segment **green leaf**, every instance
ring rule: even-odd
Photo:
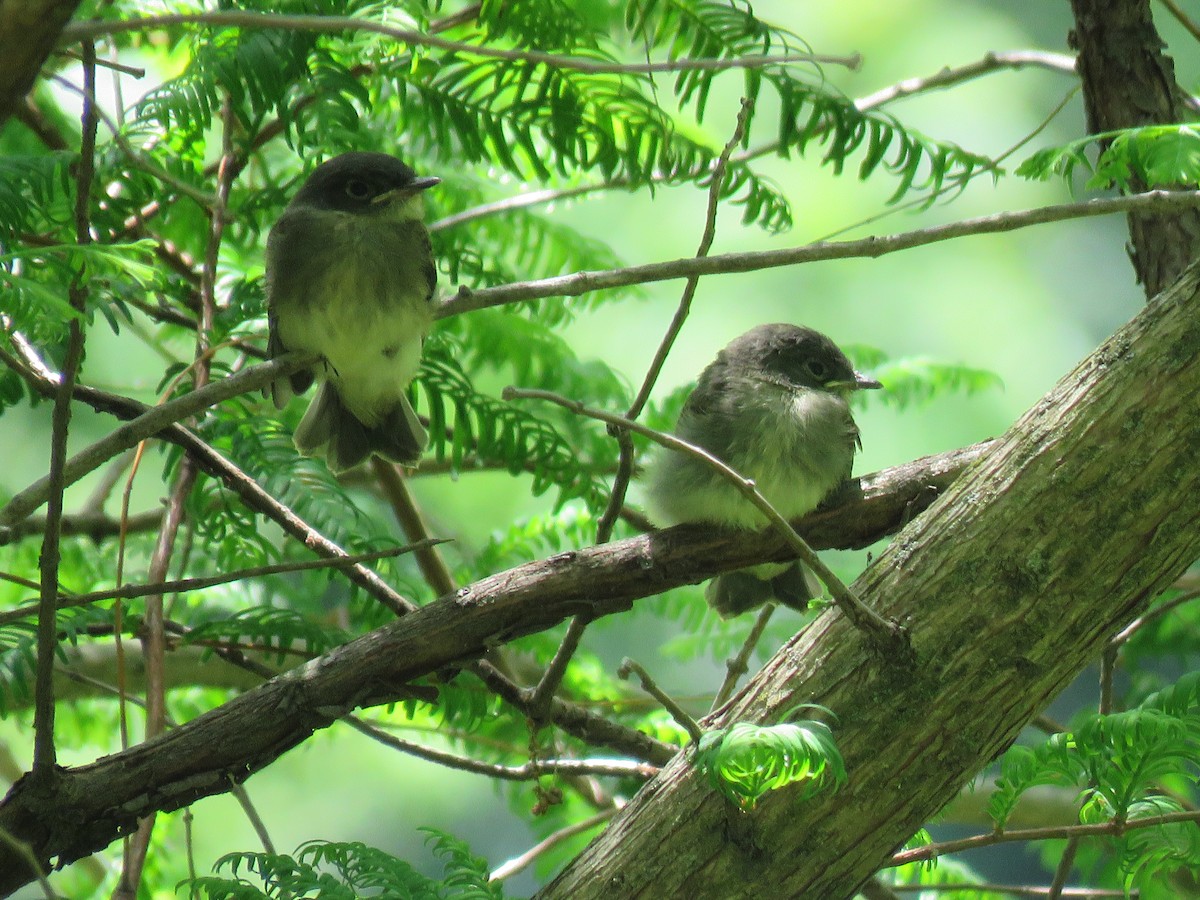
[[[711,785],[728,799],[748,810],[766,793],[791,784],[803,784],[801,799],[825,789],[836,789],[847,780],[844,764],[828,725],[813,719],[799,722],[762,726],[738,722],[726,728],[705,733],[700,740],[695,757],[696,768],[708,778]]]

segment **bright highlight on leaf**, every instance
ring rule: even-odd
[[[736,723],[725,729],[705,733],[698,746],[695,761],[696,768],[706,775],[715,789],[744,809],[752,809],[766,792],[794,784],[802,784],[801,798],[807,798],[826,788],[835,789],[845,782],[846,774],[843,761],[828,725],[813,719],[770,726]]]
[[[1091,135],[1062,146],[1044,149],[1034,154],[1018,167],[1016,174],[1034,180],[1047,180],[1058,175],[1069,182],[1077,167],[1092,174],[1085,184],[1088,189],[1106,189],[1137,190],[1164,187],[1193,186],[1200,182],[1200,127],[1193,124],[1149,126]],[[1109,141],[1093,163],[1087,154],[1088,148]]]

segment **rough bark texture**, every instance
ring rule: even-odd
[[[1164,44],[1153,23],[1150,0],[1071,0],[1076,25],[1071,35],[1071,44],[1079,51],[1077,67],[1082,78],[1089,132],[1096,133],[1145,125],[1179,123],[1193,118],[1182,103],[1182,95],[1174,79],[1173,61],[1162,52]],[[1131,257],[1137,276],[1149,298],[1168,287],[1200,251],[1200,210],[1168,215],[1134,213],[1127,216],[1131,238]]]
[[[136,826],[136,819],[153,811],[176,809],[199,798],[223,792],[353,709],[392,701],[405,694],[407,682],[481,656],[504,641],[552,626],[582,611],[598,617],[629,609],[635,600],[681,584],[703,580],[718,571],[785,556],[783,542],[771,536],[735,539],[708,530],[682,527],[558,556],[498,573],[300,667],[160,737],[83,767],[59,770],[56,782],[42,792],[27,778],[17,782],[0,804],[0,831],[29,845],[39,860],[65,864],[104,847]],[[879,539],[922,510],[969,464],[983,457],[991,445],[981,444],[865,477],[841,497],[838,507],[814,514],[799,525],[816,547],[861,545]],[[32,879],[22,858],[7,841],[0,841],[0,897]],[[650,759],[658,756],[648,744],[643,753],[627,746],[620,749]]]
[[[970,777],[1009,745],[1023,725],[1100,653],[1107,640],[1200,555],[1200,416],[1200,280],[1193,266],[1184,279],[1095,352],[1030,411],[920,519],[904,530],[855,586],[867,604],[907,624],[918,662],[910,669],[871,655],[867,641],[832,610],[787,644],[710,725],[739,721],[773,722],[800,703],[818,703],[833,710],[850,780],[842,791],[801,803],[788,788],[770,795],[750,814],[737,813],[695,773],[689,760],[677,757],[552,884],[537,895],[538,900],[679,897],[732,899],[770,896],[832,899],[850,897],[901,843],[951,799]]]
[[[54,47],[62,30],[78,6],[79,0],[0,0],[0,125],[10,116],[32,87],[40,69]]]

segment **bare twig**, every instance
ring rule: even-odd
[[[64,485],[70,485],[106,461],[166,428],[230,398],[259,389],[276,379],[313,364],[312,354],[290,353],[264,363],[256,365],[173,400],[152,408],[99,441],[67,460],[63,468]],[[14,496],[0,512],[0,541],[5,540],[4,528],[21,520],[45,503],[49,495],[48,478],[44,478]]]
[[[1159,0],[1165,6],[1172,15],[1189,33],[1195,40],[1200,40],[1200,26],[1173,0]]]
[[[664,765],[678,752],[678,748],[596,714],[580,706],[551,696],[545,717],[561,729],[587,743],[613,748],[627,755],[659,766]],[[528,694],[489,663],[481,662],[469,667],[486,686],[509,704],[528,715],[532,712],[528,706]]]
[[[87,293],[81,273],[77,272],[68,290],[69,304],[79,314],[70,320],[67,351],[60,383],[54,397],[49,473],[46,478],[48,512],[40,559],[41,584],[37,638],[37,669],[35,680],[34,738],[32,777],[46,784],[53,778],[56,764],[54,733],[55,709],[52,666],[57,640],[58,571],[60,560],[60,521],[63,514],[63,493],[68,483],[66,451],[73,389],[83,357],[85,336],[83,322]],[[74,214],[77,244],[85,246],[91,242],[89,210],[93,178],[96,130],[95,49],[91,41],[83,41],[84,100],[82,115],[80,159],[77,164]]]
[[[943,855],[1002,843],[1059,839],[1065,839],[1074,836],[1121,836],[1132,830],[1178,823],[1200,822],[1200,811],[1183,811],[1119,821],[1115,820],[1099,823],[1013,830],[983,834],[961,839],[931,844],[902,851],[893,855],[887,863],[889,867],[933,859]]]
[[[1170,613],[1178,607],[1200,598],[1200,589],[1186,590],[1178,596],[1151,610],[1134,620],[1112,639],[1112,643],[1116,645],[1122,645],[1127,642],[1140,630],[1159,618]]]
[[[518,766],[487,763],[439,750],[395,737],[355,716],[348,716],[343,720],[351,727],[374,740],[413,756],[453,769],[470,772],[501,780],[526,781],[552,774],[650,778],[657,774],[659,767],[643,762],[619,759],[537,759]]]
[[[736,656],[726,662],[727,673],[713,701],[710,711],[715,711],[729,699],[741,676],[749,671],[748,661],[758,644],[776,608],[775,602],[767,602],[760,610],[750,631]]]
[[[454,592],[456,584],[445,561],[437,550],[437,546],[445,541],[431,539],[428,529],[398,467],[375,456],[371,461],[371,467],[406,537],[413,547],[416,560],[424,578],[439,597]]]
[[[1036,898],[1048,897],[1050,889],[1045,887],[987,883],[967,883],[892,885],[891,889],[897,893],[950,893],[963,892],[975,894],[992,893],[1021,897]],[[1100,898],[1122,898],[1133,900],[1141,896],[1139,891],[1135,889],[1130,891],[1093,888],[1063,888],[1059,896],[1065,898],[1083,898],[1083,900],[1100,900]]]
[[[873,109],[902,98],[934,90],[948,88],[996,71],[1029,67],[1043,68],[1066,74],[1075,74],[1075,57],[1068,54],[1031,50],[1018,50],[1002,52],[989,52],[980,60],[957,67],[946,67],[929,76],[906,79],[874,93],[857,99],[854,104],[861,110]]]
[[[898,99],[933,90],[947,88],[994,72],[1035,67],[1074,75],[1075,58],[1069,55],[1035,50],[989,52],[980,60],[958,67],[942,69],[930,76],[908,79],[856,100],[854,105],[863,112],[878,108]],[[431,232],[456,226],[480,218],[516,209],[560,201],[587,194],[630,188],[631,180],[626,177],[618,177],[601,182],[563,188],[532,191],[479,205],[439,220],[430,226]],[[778,152],[780,141],[771,141],[732,157],[732,161],[740,164]],[[650,179],[653,183],[688,181],[704,173],[698,170],[681,176],[677,173],[655,172]],[[825,133],[823,129],[813,135],[814,140]]]
[[[233,169],[232,131],[234,123],[228,96],[222,106],[222,153],[218,170],[216,195],[210,209],[210,225],[200,282],[200,310],[192,369],[194,392],[202,389],[209,383],[211,358],[210,334],[215,321],[217,267],[225,226]],[[167,725],[165,701],[165,667],[164,592],[157,592],[147,597],[141,639],[147,668],[145,736],[148,740],[162,733]],[[197,466],[189,455],[181,460],[167,506],[167,511],[151,558],[148,575],[151,582],[166,580],[188,497],[198,474]],[[127,842],[121,881],[136,895],[157,816],[151,815],[140,820],[136,834]],[[241,798],[248,803],[245,793]]]
[[[716,221],[721,193],[725,182],[726,171],[732,151],[742,142],[753,107],[753,100],[743,97],[733,132],[713,166],[709,188],[704,226],[695,257],[703,258],[708,255],[715,237]],[[699,281],[699,276],[693,275],[688,277],[673,317],[655,352],[641,386],[625,415],[629,420],[636,420],[644,408],[661,372],[663,366],[687,318]],[[624,503],[625,495],[633,470],[633,443],[628,431],[615,428],[620,448],[618,468],[608,504],[598,524],[598,542],[604,542],[608,540]]]
[[[983,216],[897,234],[840,242],[821,242],[779,250],[719,254],[701,258],[692,257],[595,272],[582,272],[474,291],[461,286],[455,296],[443,302],[435,315],[444,318],[475,310],[548,297],[578,296],[600,290],[698,276],[744,272],[836,259],[870,258],[966,236],[1001,233],[1052,222],[1128,212],[1174,212],[1200,206],[1200,191],[1153,190],[1138,194],[1077,202]]]
[[[262,514],[280,526],[284,533],[298,539],[318,555],[339,558],[348,556],[343,549],[311,526],[287,506],[274,498],[237,466],[182,425],[173,422],[161,431],[161,439],[177,444],[192,456],[201,467],[220,480],[251,510]],[[85,386],[76,386],[74,396],[95,409],[127,419],[140,419],[157,411],[138,401]],[[369,569],[358,564],[347,569],[347,577],[372,597],[386,606],[398,616],[418,608]],[[38,393],[52,397],[58,389],[60,375],[26,364],[0,347],[0,359],[9,365]],[[302,368],[306,363],[299,356],[293,360],[289,354],[264,365],[245,370],[234,377],[244,376],[253,371],[260,371],[259,379],[265,384],[282,372]],[[6,529],[0,526],[0,545],[6,541]],[[267,368],[285,361],[287,366],[273,369]],[[209,391],[225,382],[218,382],[202,390]]]
[[[345,568],[371,561],[403,555],[426,547],[448,542],[449,539],[428,539],[419,542],[385,550],[353,555],[339,556],[251,567],[211,576],[186,578],[152,583],[124,585],[120,587],[59,598],[58,609],[64,609],[112,599],[130,599],[157,594],[181,593],[248,579],[292,572],[329,568]],[[36,615],[38,611],[37,606],[27,605],[0,612],[0,626]]]
[[[623,680],[636,673],[643,690],[655,698],[670,714],[677,724],[686,730],[693,742],[699,742],[703,733],[697,722],[686,711],[658,686],[645,669],[635,661],[626,657],[618,668],[617,675]]]
[[[560,829],[549,836],[524,853],[507,861],[493,870],[489,877],[489,881],[502,881],[518,873],[528,867],[539,857],[564,841],[600,825],[612,818],[619,811],[619,807],[615,806],[588,818]]]
[[[572,618],[563,639],[537,685],[528,695],[528,707],[530,718],[537,722],[543,721],[549,705],[549,700],[558,689],[571,659],[574,655],[590,621],[586,615],[580,614]]]

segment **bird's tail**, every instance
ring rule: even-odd
[[[797,562],[780,571],[774,567],[765,567],[767,571],[756,571],[759,567],[727,573],[711,579],[704,594],[711,607],[725,619],[753,609],[772,599],[802,612],[807,610],[809,600],[820,594],[820,586],[804,566]]]
[[[334,385],[326,380],[320,387],[294,434],[295,445],[302,454],[308,456],[324,456],[331,470],[340,472],[359,464],[375,454],[404,465],[416,464],[427,443],[427,435],[406,396],[401,395],[395,406],[373,427],[366,426],[347,408]]]

